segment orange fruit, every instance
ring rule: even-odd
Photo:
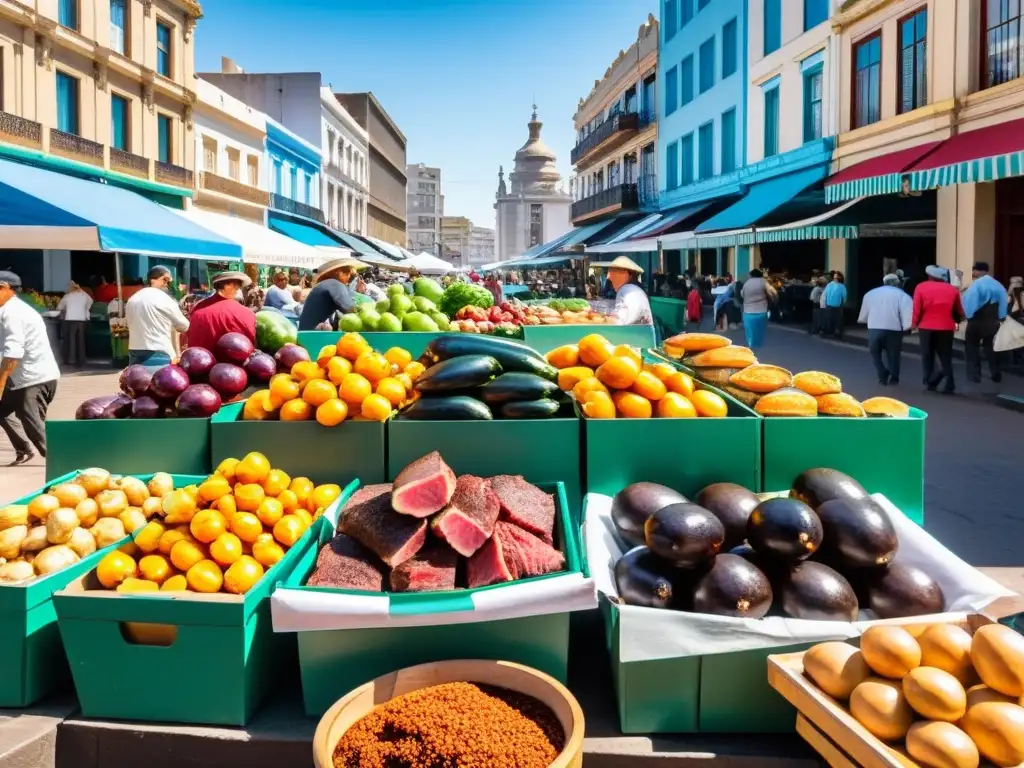
[[[237,509],[241,511],[255,512],[263,501],[265,497],[265,493],[262,486],[254,484],[237,485],[234,492]]]
[[[237,510],[237,506],[236,501],[233,495],[228,495],[220,498],[211,508],[217,509],[229,519]]]
[[[675,371],[663,380],[668,390],[669,391],[678,393],[688,397],[694,392],[695,385],[692,377],[685,373],[680,371]]]
[[[335,385],[340,385],[344,377],[352,372],[352,363],[343,357],[338,356],[334,356],[327,362],[327,370],[328,380]]]
[[[186,577],[189,586],[194,592],[210,594],[219,592],[223,584],[223,574],[220,567],[213,560],[201,560],[188,569]]]
[[[322,347],[316,358],[317,365],[326,370],[327,369],[329,360],[337,355],[336,345],[333,344]]]
[[[310,381],[315,380],[326,379],[326,372],[316,362],[310,361],[300,361],[293,366],[291,373],[292,377],[298,382],[301,387]]]
[[[407,394],[413,390],[413,381],[410,375],[406,373],[399,373],[392,378],[401,383]]]
[[[174,545],[178,542],[184,540],[191,540],[190,533],[188,536],[179,530],[171,529],[173,530],[166,530],[160,537],[158,545],[158,550],[161,554],[168,555],[170,554]]]
[[[626,344],[621,344],[614,347],[613,356],[618,356],[629,357],[633,359],[642,367],[643,363],[642,356],[639,349]]]
[[[262,453],[256,452],[251,452],[244,457],[240,463],[236,466],[235,473],[237,483],[261,483],[271,470],[271,466],[269,460]]]
[[[315,412],[314,407],[305,401],[300,399],[295,399],[287,402],[282,405],[280,412],[280,417],[281,421],[307,421],[312,420]]]
[[[253,558],[260,564],[266,568],[270,568],[282,559],[285,553],[281,546],[271,538],[268,540],[258,541],[253,544],[252,553]]]
[[[342,400],[338,398],[333,398],[323,403],[317,408],[315,416],[318,423],[326,427],[335,427],[345,421],[348,416],[348,405]]]
[[[301,537],[305,532],[307,528],[302,519],[295,515],[289,515],[281,518],[273,527],[273,533],[274,537],[283,547],[288,548],[292,547]]]
[[[214,541],[209,546],[210,557],[222,567],[226,567],[237,561],[242,555],[242,543],[239,537],[232,533],[223,533]]]
[[[404,367],[402,372],[410,376],[410,377],[414,383],[426,369],[424,365],[418,361],[413,361]]]
[[[384,357],[390,364],[398,366],[399,370],[402,370],[412,362],[412,357],[411,353],[404,349],[399,347],[393,347],[384,352]]]
[[[314,521],[313,516],[305,509],[297,509],[291,514],[293,514],[301,519],[307,527],[311,526]]]
[[[268,498],[263,500],[256,511],[256,515],[265,527],[271,528],[279,521],[284,514],[283,507],[278,499],[272,499]]]
[[[589,392],[599,391],[608,394],[608,388],[595,376],[582,379],[572,388],[573,395],[577,401],[585,402],[585,395]]]
[[[251,543],[255,541],[259,535],[263,533],[263,525],[257,515],[247,512],[239,512],[230,518],[229,524],[231,532],[243,542]]]
[[[573,367],[559,370],[557,377],[557,381],[559,388],[563,391],[571,391],[580,380],[593,377],[595,373],[593,369],[581,366]]]
[[[726,402],[722,397],[715,393],[707,390],[697,390],[689,397],[700,417],[726,417],[728,414],[728,407]]]
[[[391,372],[391,364],[384,356],[379,353],[370,351],[362,354],[358,357],[354,364],[354,372],[361,375],[373,384],[386,377],[390,376]]]
[[[162,555],[156,554],[145,555],[139,562],[138,565],[140,576],[144,579],[155,583],[160,586],[169,578],[173,575],[173,568],[168,558]]]
[[[280,404],[275,400],[273,395],[267,390],[261,390],[254,393],[248,398],[245,401],[242,414],[242,421],[261,421],[274,420],[277,416],[276,412]]]
[[[560,370],[577,366],[579,362],[580,352],[579,346],[574,344],[569,344],[558,347],[549,351],[545,356],[545,360],[555,368]]]
[[[299,505],[304,505],[309,496],[313,491],[315,487],[311,480],[305,477],[293,478],[290,489],[296,496]]]
[[[160,587],[161,591],[188,591],[188,584],[186,576],[181,574],[177,574],[168,578]]]
[[[230,566],[224,575],[224,590],[229,593],[242,595],[247,593],[264,576],[264,567],[251,556],[242,556]]]
[[[195,542],[188,540],[180,540],[171,548],[170,557],[171,562],[179,571],[186,572],[193,566],[206,558],[206,551]]]
[[[633,392],[642,396],[651,401],[658,401],[662,399],[667,392],[667,388],[665,384],[656,377],[654,373],[646,371],[641,371],[635,379],[631,388]]]
[[[356,373],[352,373],[344,377],[339,389],[339,397],[351,406],[356,405],[360,405],[373,391],[370,381],[360,374]]]
[[[366,419],[383,422],[388,420],[393,410],[391,402],[387,398],[380,394],[371,394],[362,401],[361,408],[361,415]]]
[[[582,338],[579,342],[579,363],[584,366],[596,369],[605,363],[614,353],[614,346],[605,338],[599,334],[591,334]]]
[[[635,393],[626,391],[612,393],[612,400],[619,415],[625,418],[651,418],[653,410],[651,402],[647,399]]]
[[[269,388],[271,395],[279,401],[278,405],[288,401],[299,397],[301,390],[299,383],[287,373],[280,373],[273,376],[269,383]]]
[[[117,550],[106,555],[97,566],[96,575],[101,585],[108,589],[113,589],[120,585],[125,579],[134,578],[138,573],[135,559],[124,553]]]
[[[154,520],[149,522],[138,533],[135,538],[135,543],[141,552],[147,554],[158,551],[161,538],[167,529],[159,522]]]
[[[117,586],[116,591],[120,593],[131,593],[152,592],[159,591],[159,585],[153,582],[135,578],[127,578],[122,583]]]
[[[335,385],[325,380],[311,380],[304,389],[302,397],[304,401],[315,408],[332,399],[337,398],[337,391]]]
[[[235,471],[240,461],[239,459],[231,458],[227,458],[220,463],[215,470],[215,473],[225,477],[229,483],[233,485],[236,481],[235,476]]]
[[[656,413],[659,418],[693,418],[697,417],[697,412],[692,403],[685,395],[675,392],[669,392],[657,403]]]
[[[291,478],[284,471],[276,469],[272,469],[265,479],[263,480],[262,485],[267,496],[276,497],[288,488],[291,482]]]
[[[592,391],[586,393],[581,409],[587,418],[598,419],[608,419],[616,417],[616,408],[608,392],[604,391]]]
[[[364,337],[358,333],[345,333],[338,341],[336,345],[337,354],[354,363],[362,353],[371,351],[371,347]]]
[[[276,497],[281,503],[285,513],[288,514],[296,510],[299,506],[297,495],[292,490],[284,490]]]
[[[633,383],[641,371],[641,364],[631,357],[614,355],[597,369],[595,376],[610,389],[628,389]]]
[[[672,366],[666,363],[648,363],[643,366],[643,370],[648,371],[655,375],[660,381],[664,382],[673,374],[678,371]]]
[[[387,377],[382,379],[377,383],[376,394],[383,396],[396,408],[400,406],[406,398],[407,392],[405,386],[397,378],[391,377]]]
[[[315,513],[317,509],[325,508],[331,505],[340,497],[342,489],[338,484],[323,484],[316,487],[310,496],[307,502],[306,509],[311,513]]]
[[[228,480],[223,475],[215,474],[209,477],[201,484],[198,489],[200,501],[210,504],[216,501],[223,496],[231,493],[232,487]]]

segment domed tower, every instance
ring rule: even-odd
[[[531,120],[528,124],[529,137],[525,145],[516,152],[514,169],[510,177],[512,194],[546,193],[555,191],[562,179],[556,167],[556,154],[541,140],[541,131],[543,124],[539,122],[535,104]]]

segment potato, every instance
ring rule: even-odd
[[[89,497],[94,497],[108,488],[110,480],[110,473],[104,469],[96,468],[90,468],[79,473],[74,482],[84,487]]]
[[[132,534],[146,525],[147,521],[145,516],[140,508],[136,507],[130,507],[117,517],[123,524],[128,534]]]
[[[73,509],[79,503],[88,497],[88,493],[83,486],[73,483],[62,483],[50,489],[49,494],[55,497],[59,502],[61,507],[68,507]]]
[[[46,517],[61,506],[57,498],[50,494],[41,494],[29,502],[28,508],[30,516],[40,521],[45,521]]]
[[[99,518],[99,506],[95,499],[90,498],[85,500],[75,507],[75,511],[78,516],[81,525],[87,528],[93,526]]]
[[[160,472],[153,475],[148,484],[148,490],[152,496],[161,497],[171,492],[174,488],[173,478],[168,474]]]
[[[65,544],[70,540],[72,533],[80,524],[79,518],[74,509],[60,508],[48,517],[46,523],[47,539],[50,544]]]
[[[67,544],[80,558],[84,558],[92,554],[97,550],[95,538],[88,530],[78,527],[73,531]]]
[[[150,519],[156,515],[162,516],[162,499],[159,497],[149,496],[143,503],[141,507],[143,513],[147,519]]]
[[[0,509],[0,530],[5,530],[16,526],[27,525],[29,520],[28,507],[24,505],[11,505]]]
[[[22,542],[28,534],[28,528],[24,525],[16,526],[0,532],[0,558],[4,558],[8,560],[13,560],[19,556]]]
[[[120,490],[106,490],[97,495],[96,500],[99,506],[100,514],[101,518],[115,518],[129,506],[126,494]]]
[[[101,549],[116,543],[126,536],[125,526],[120,519],[104,517],[100,519],[90,531],[95,539],[97,547]]]
[[[33,561],[33,566],[39,575],[47,575],[63,569],[79,561],[80,557],[69,547],[64,545],[56,545],[48,548],[39,553]]]
[[[45,525],[37,525],[29,530],[28,534],[21,543],[21,550],[23,554],[37,552],[46,548],[50,545],[47,534],[47,530]]]
[[[17,582],[33,578],[35,574],[34,566],[26,561],[21,560],[19,561],[13,561],[0,566],[0,582]]]
[[[149,498],[151,494],[145,483],[137,478],[131,477],[123,477],[119,484],[119,489],[125,493],[129,505],[135,507],[141,507],[145,500]]]

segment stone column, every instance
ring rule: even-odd
[[[995,239],[995,183],[971,183],[937,189],[938,199],[936,245],[937,264],[951,270],[962,270],[967,283],[973,263],[978,260],[990,262],[990,268],[995,269],[993,262]]]

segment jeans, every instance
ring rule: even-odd
[[[965,335],[965,355],[968,378],[976,383],[981,381],[981,362],[982,354],[988,361],[992,382],[1000,382],[1001,376],[999,354],[993,350],[994,338],[1000,326],[997,305],[987,304],[979,309],[972,318],[968,320]]]
[[[129,365],[139,364],[149,368],[157,368],[162,367],[171,363],[171,359],[167,353],[158,351],[138,350],[129,350]]]
[[[746,341],[749,348],[754,349],[758,348],[763,344],[768,317],[768,313],[743,313],[743,323]]]
[[[955,389],[952,361],[952,354],[954,331],[920,330],[923,373],[923,382],[928,389],[934,391],[944,380],[948,381],[942,391],[952,393]],[[941,370],[935,373],[935,360],[937,356]]]
[[[838,339],[842,337],[844,326],[843,307],[827,307],[822,310],[822,323],[821,332],[827,335],[835,335]]]
[[[70,366],[83,365],[86,361],[86,331],[89,325],[89,321],[70,321],[64,320],[61,324],[62,337],[61,342],[63,362]]]
[[[869,350],[876,369],[879,381],[884,384],[897,381],[900,376],[900,367],[903,336],[902,331],[869,329],[868,334]],[[885,356],[885,362],[883,362],[883,352]]]
[[[45,424],[48,407],[53,400],[57,389],[57,381],[55,380],[14,390],[7,386],[0,398],[0,426],[7,435],[18,456],[31,454],[33,444],[41,457],[46,457],[46,439]],[[25,435],[21,434],[12,417],[16,417],[23,427]]]

